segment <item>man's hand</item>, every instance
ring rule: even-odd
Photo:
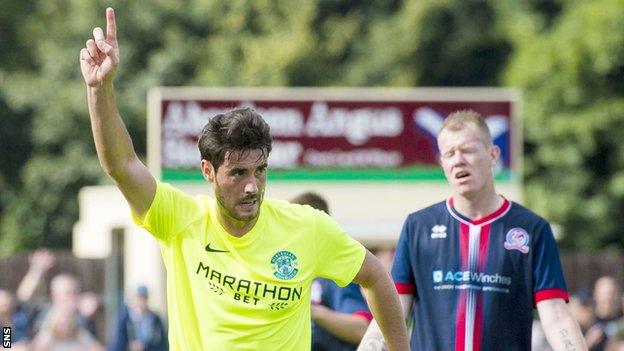
[[[384,267],[374,255],[367,251],[365,260],[359,272],[355,275],[354,281],[362,286],[365,290],[368,303],[376,322],[371,323],[371,327],[375,328],[379,332],[373,337],[380,342],[372,345],[368,336],[369,332],[365,335],[361,343],[360,350],[374,350],[374,347],[386,347],[382,342],[381,336],[384,339],[388,349],[394,351],[410,349],[408,341],[406,325],[401,301],[390,277],[388,273]]]
[[[357,351],[388,351],[388,346],[387,346],[383,335],[376,321],[374,319],[370,324],[357,349]]]
[[[80,61],[81,71],[86,84],[90,87],[99,87],[106,82],[112,82],[119,63],[119,49],[116,34],[116,27],[114,10],[111,8],[107,8],[106,13],[106,18],[107,22],[106,29],[106,38],[100,26],[93,29],[93,39],[86,40],[86,48],[81,49],[80,54]]]
[[[117,38],[115,16],[113,8],[106,8],[106,38],[101,28],[96,27],[93,31],[93,39],[89,39],[86,43],[86,47],[80,50],[80,61],[81,71],[87,86],[87,101],[93,136],[99,161],[104,171],[115,180],[116,184],[128,202],[134,214],[143,219],[151,204],[156,192],[156,182],[145,165],[140,161],[136,154],[129,134],[120,115],[114,93],[113,80],[119,64],[119,49]]]
[[[56,256],[50,251],[46,249],[38,249],[30,256],[29,261],[29,270],[31,270],[38,273],[43,274],[50,270],[56,263]]]

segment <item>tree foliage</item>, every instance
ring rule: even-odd
[[[84,83],[79,72],[78,53],[95,25],[104,26],[104,7],[113,6],[116,10],[122,62],[116,83],[120,110],[140,155],[145,153],[146,92],[153,86],[477,86],[520,85],[525,91],[527,154],[527,199],[541,212],[562,224],[572,239],[597,219],[605,223],[590,246],[615,242],[619,224],[606,219],[621,209],[624,184],[616,133],[621,111],[618,93],[622,91],[622,36],[617,33],[623,5],[620,1],[601,1],[589,4],[571,0],[529,0],[520,2],[428,0],[411,1],[399,0],[160,0],[148,1],[46,0],[1,1],[0,6],[0,229],[0,254],[38,246],[69,247],[72,227],[77,219],[77,192],[81,187],[108,181],[98,166],[87,115]]]
[[[507,71],[507,83],[523,88],[524,97],[523,113],[527,146],[525,188],[526,197],[531,207],[563,226],[564,245],[581,249],[593,249],[611,245],[624,246],[624,224],[618,219],[624,209],[624,147],[621,131],[624,126],[624,34],[621,30],[624,25],[624,2],[615,0],[604,0],[591,2],[569,2],[552,25],[542,31],[536,18],[525,18],[511,26],[517,52]]]

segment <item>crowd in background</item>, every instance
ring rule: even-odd
[[[34,296],[45,280],[45,276],[55,264],[56,258],[50,251],[41,248],[30,256],[28,270],[15,291],[0,288],[0,325],[12,327],[12,348],[16,350],[109,350],[156,351],[168,349],[165,322],[148,307],[149,290],[144,286],[139,286],[119,311],[114,329],[110,331],[108,340],[100,340],[96,337],[95,316],[101,305],[96,293],[88,291],[81,291],[80,283],[74,275],[62,272],[51,277],[46,302],[35,301]],[[596,280],[593,288],[582,289],[571,295],[569,303],[572,311],[582,330],[590,351],[624,351],[624,296],[620,282],[612,276],[603,276]],[[533,329],[533,351],[551,351],[537,319]],[[393,249],[373,250],[382,259],[388,271],[392,263]]]
[[[588,289],[583,289],[571,296],[569,301],[571,309],[581,328],[590,351],[624,351],[624,296],[621,289],[621,284],[613,276],[603,276],[596,280],[592,290]],[[533,351],[550,351],[548,347],[538,322],[536,321],[533,330]]]
[[[28,270],[15,291],[0,288],[0,325],[11,328],[11,348],[16,350],[49,351],[65,351],[82,350],[97,351],[106,349],[113,351],[160,351],[168,349],[165,328],[160,317],[148,309],[148,292],[146,287],[140,285],[129,302],[121,308],[116,325],[110,336],[107,349],[105,346],[105,340],[98,340],[95,325],[96,312],[100,309],[100,302],[96,293],[88,291],[81,291],[80,281],[73,275],[65,272],[57,273],[50,281],[47,297],[44,302],[36,301],[34,296],[45,280],[45,276],[56,263],[56,256],[48,250],[42,249],[36,251],[30,256]]]

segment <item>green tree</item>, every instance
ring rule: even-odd
[[[32,9],[33,3],[29,1],[11,2],[0,2],[0,53],[0,225],[1,225],[8,206],[15,201],[22,184],[19,175],[22,167],[29,156],[32,148],[28,135],[28,129],[31,121],[29,109],[13,108],[7,101],[6,90],[11,88],[5,72],[30,66],[29,55],[29,48],[20,41],[20,18],[12,15],[16,13],[24,13]]]
[[[4,117],[1,130],[3,134],[2,143],[6,143],[9,152],[3,154],[3,158],[8,159],[7,168],[2,167],[2,173],[11,190],[9,199],[5,201],[0,224],[0,252],[5,254],[17,249],[42,245],[55,247],[68,246],[71,231],[77,208],[75,199],[79,185],[97,181],[93,160],[88,155],[92,153],[86,139],[89,125],[84,123],[84,93],[78,83],[75,65],[77,55],[72,46],[77,36],[72,36],[74,22],[62,20],[63,13],[68,13],[69,6],[61,2],[30,1],[13,6],[7,16],[16,20],[9,20],[12,40],[5,43],[14,49],[15,53],[6,53],[8,59],[0,67],[0,90],[7,113]]]
[[[379,20],[371,26],[370,35],[357,46],[353,62],[349,62],[344,81],[354,85],[429,86],[492,86],[499,85],[499,74],[504,67],[511,52],[511,45],[506,37],[494,7],[487,1],[405,1],[400,11]]]
[[[537,17],[529,15],[516,17],[510,25],[511,36],[515,41],[516,52],[507,73],[507,84],[522,87],[525,102],[523,109],[526,145],[525,170],[525,193],[530,206],[562,226],[564,246],[582,249],[594,249],[611,245],[624,246],[624,224],[619,219],[624,209],[624,145],[621,134],[624,123],[624,31],[624,0],[602,0],[590,2],[567,1],[557,19],[547,28]]]
[[[77,193],[81,187],[108,181],[98,166],[87,115],[84,83],[79,73],[78,54],[94,25],[104,26],[104,8],[112,5],[116,8],[122,63],[116,84],[119,107],[139,154],[144,155],[146,142],[145,123],[147,90],[155,86],[470,86],[497,85],[512,49],[494,1],[473,0],[455,1],[347,0],[195,0],[113,1],[26,0],[0,3],[0,114],[0,148],[0,254],[38,246],[66,247],[70,245],[72,227],[77,219]],[[547,8],[540,12],[554,23],[558,13]]]
[[[107,181],[96,160],[86,108],[85,89],[78,68],[78,52],[90,36],[93,25],[104,25],[104,8],[110,4],[103,1],[32,0],[28,2],[2,3],[1,24],[9,35],[2,37],[0,76],[0,112],[3,116],[0,134],[3,150],[0,168],[2,191],[0,197],[0,254],[7,254],[16,250],[38,246],[67,247],[71,244],[71,229],[77,218],[77,193],[82,186]],[[149,2],[123,2],[116,5],[121,46],[122,64],[116,84],[121,112],[139,153],[145,154],[145,129],[146,93],[150,87],[162,85],[287,85],[285,69],[308,46],[309,26],[317,7],[317,2],[299,1],[194,1],[174,2],[161,0]],[[16,149],[16,153],[4,153],[10,146]]]

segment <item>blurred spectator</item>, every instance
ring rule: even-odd
[[[595,312],[597,321],[601,323],[607,323],[622,317],[621,296],[621,289],[619,284],[616,279],[610,276],[603,276],[596,281],[594,288],[594,294]]]
[[[78,310],[79,302],[79,293],[80,289],[78,279],[72,275],[64,273],[57,275],[51,280],[50,289],[50,296],[52,305],[62,307],[68,310]]]
[[[47,315],[51,309],[58,308],[67,311],[73,311],[76,322],[81,328],[83,328],[93,335],[95,335],[95,328],[92,317],[97,309],[97,297],[92,293],[84,293],[87,295],[80,295],[80,286],[78,280],[72,275],[66,273],[62,273],[55,276],[50,283],[50,295],[51,303],[43,307],[36,319],[35,324],[35,332],[39,331],[47,317]],[[89,313],[86,315],[80,314],[82,312]]]
[[[22,302],[26,302],[31,300],[35,292],[40,285],[44,278],[46,273],[56,264],[56,257],[52,252],[46,249],[37,249],[29,258],[29,267],[27,272],[23,279],[21,280],[17,290],[17,297]]]
[[[129,306],[124,306],[120,312],[117,324],[114,330],[112,341],[108,348],[111,351],[161,351],[168,350],[168,345],[167,336],[161,318],[154,312],[149,309],[148,304],[149,293],[147,287],[141,285],[137,289]]]
[[[96,314],[100,307],[100,303],[97,294],[91,291],[87,291],[80,294],[78,304],[78,315],[79,320],[82,319],[83,326],[90,332],[95,336],[96,326],[95,327]]]
[[[593,293],[594,305],[595,322],[585,334],[585,337],[590,351],[601,351],[606,350],[609,337],[615,334],[616,321],[622,317],[621,298],[620,287],[616,279],[610,276],[603,276],[598,279],[595,284]]]
[[[624,351],[624,316],[616,321],[614,334],[613,334],[608,343],[607,350],[610,351]],[[621,295],[621,305],[624,312],[624,295]]]
[[[594,313],[594,309],[593,302],[587,290],[581,290],[580,292],[570,297],[569,304],[572,313],[574,317],[577,321],[581,329],[584,334],[590,329],[592,325],[596,323],[596,317]]]
[[[56,263],[56,257],[53,252],[46,249],[38,249],[29,258],[29,268],[26,274],[19,284],[17,291],[17,296],[21,307],[29,318],[29,324],[35,332],[39,331],[50,309],[54,306],[59,306],[69,310],[75,310],[77,321],[81,327],[85,328],[95,336],[94,316],[99,306],[96,293],[88,292],[81,295],[78,281],[74,276],[64,273],[57,275],[52,279],[50,287],[50,295],[51,303],[44,304],[35,318],[35,304],[32,300],[35,293],[44,280],[46,274]]]
[[[16,308],[15,298],[12,293],[4,289],[0,289],[0,327],[11,327],[11,335],[12,347],[17,348],[21,346],[25,347],[30,340],[29,330],[30,326],[29,320],[26,314]]]
[[[372,317],[365,300],[357,284],[352,283],[342,288],[331,280],[318,278],[313,283],[311,297],[311,317],[313,321],[312,330],[312,351],[337,351],[356,350],[357,346],[365,332]],[[329,207],[324,198],[315,193],[308,192],[295,197],[291,202],[309,206],[329,214]]]
[[[624,351],[624,321],[621,322],[623,323],[618,323],[618,324],[614,333],[614,334],[608,344],[606,350],[609,351]]]
[[[47,314],[44,322],[32,343],[32,349],[36,351],[97,351],[104,350],[103,346],[98,343],[89,332],[77,324],[77,320],[75,316],[76,311],[68,306],[56,305]]]
[[[608,276],[599,277],[594,286],[594,310],[595,321],[585,334],[585,340],[590,351],[601,351],[606,350],[609,339],[615,333],[616,321],[622,317],[622,311],[620,297],[620,287],[615,278]]]
[[[26,348],[32,337],[31,332],[32,323],[35,313],[35,304],[31,301],[37,288],[43,280],[46,274],[54,265],[56,261],[54,256],[49,250],[43,249],[39,249],[32,254],[29,258],[29,267],[27,272],[18,285],[17,296],[7,290],[0,289],[0,320],[1,326],[10,326],[12,329],[12,348]]]

